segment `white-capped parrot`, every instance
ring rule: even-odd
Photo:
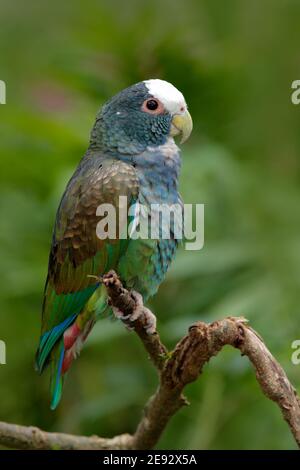
[[[182,93],[169,83],[158,79],[151,79],[133,85],[117,94],[101,108],[97,116],[91,135],[89,147],[67,185],[58,208],[53,235],[42,312],[42,330],[36,358],[37,369],[41,373],[47,364],[51,363],[51,408],[55,409],[61,397],[63,380],[74,358],[78,355],[84,342],[95,323],[109,309],[106,290],[101,282],[101,276],[112,269],[116,271],[125,287],[140,294],[144,302],[157,291],[175,254],[179,241],[173,234],[167,239],[160,235],[156,238],[140,239],[120,238],[121,227],[116,238],[100,239],[96,232],[99,217],[96,212],[99,205],[108,203],[118,207],[119,196],[126,196],[130,204],[136,203],[149,207],[153,204],[182,204],[178,189],[178,179],[181,161],[179,151],[173,137],[180,134],[182,143],[188,138],[192,129],[192,120]],[[155,326],[152,318],[148,326],[148,333],[154,332]],[[126,222],[130,224],[130,216]]]

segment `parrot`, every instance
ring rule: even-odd
[[[161,230],[156,238],[122,237],[120,233],[131,225],[134,233],[136,213],[128,215],[119,227],[116,237],[98,237],[97,228],[100,218],[96,209],[103,204],[110,204],[120,210],[118,206],[120,196],[126,196],[128,203],[140,207],[149,207],[156,204],[184,204],[177,189],[181,163],[180,151],[173,137],[180,136],[182,144],[191,135],[193,122],[183,95],[172,83],[159,79],[147,79],[122,90],[105,103],[98,113],[90,135],[89,146],[64,191],[57,212],[54,226],[42,307],[41,333],[36,356],[36,369],[41,374],[46,366],[50,366],[50,389],[51,399],[50,408],[54,411],[60,401],[65,377],[73,361],[78,356],[97,319],[105,317],[110,308],[108,296],[100,277],[114,269],[124,286],[132,292],[137,301],[137,310],[134,314],[136,320],[144,303],[157,292],[175,255],[179,242],[172,231],[169,237],[162,237]],[[150,313],[147,322],[147,333],[152,335],[156,327],[156,317]]]

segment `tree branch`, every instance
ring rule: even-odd
[[[94,436],[89,437],[72,435],[61,433],[54,433],[43,431],[38,428],[29,426],[23,426],[0,422],[0,444],[6,447],[15,449],[59,450],[108,450],[113,449],[120,450],[129,448],[132,438],[129,434],[118,435],[111,439],[107,439]]]
[[[0,444],[11,448],[28,449],[150,449],[155,446],[170,419],[187,401],[183,394],[183,390],[186,385],[196,380],[202,372],[204,365],[226,345],[239,349],[242,354],[248,357],[254,368],[257,380],[264,394],[278,405],[299,447],[300,447],[300,399],[282,368],[269,351],[260,336],[249,326],[244,318],[236,318],[230,317],[208,324],[199,322],[191,326],[187,334],[178,343],[171,354],[161,342],[158,332],[150,336],[145,333],[143,319],[139,318],[131,324],[140,338],[152,361],[159,373],[159,385],[157,390],[145,406],[144,414],[133,435],[125,434],[106,439],[95,436],[87,437],[55,433],[48,433],[35,428],[4,423],[0,423]],[[112,305],[122,311],[125,316],[130,315],[135,307],[135,301],[130,292],[124,289],[115,272],[110,272],[102,278],[106,288]]]
[[[190,327],[188,334],[178,343],[170,358],[166,363],[161,375],[161,382],[157,391],[147,404],[145,414],[138,427],[133,437],[133,448],[138,449],[152,448],[158,441],[162,432],[173,414],[187,403],[182,393],[185,386],[197,379],[202,372],[204,366],[212,357],[217,355],[225,345],[229,345],[240,350],[242,354],[248,357],[254,368],[258,382],[264,394],[278,405],[299,447],[300,447],[300,400],[295,390],[289,381],[283,369],[271,354],[257,333],[247,325],[247,321],[243,318],[236,318],[230,317],[210,324],[199,322]]]

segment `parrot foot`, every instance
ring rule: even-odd
[[[136,305],[132,313],[132,314],[125,316],[122,311],[112,306],[115,316],[119,319],[121,319],[129,330],[133,330],[135,328],[130,324],[139,319],[141,319],[144,325],[145,330],[148,335],[153,335],[156,331],[156,318],[154,314],[150,310],[144,306],[143,302],[143,298],[141,294],[137,292],[132,290],[130,293],[134,300]]]

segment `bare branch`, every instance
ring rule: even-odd
[[[249,326],[244,318],[229,317],[222,320],[207,324],[199,322],[191,326],[187,335],[180,340],[172,353],[168,353],[157,332],[150,336],[146,334],[142,318],[137,320],[131,324],[143,343],[152,361],[159,373],[159,386],[156,392],[149,400],[145,408],[143,416],[134,435],[124,434],[110,439],[106,439],[95,436],[87,437],[45,432],[35,428],[15,425],[0,422],[0,444],[11,448],[28,449],[150,449],[155,446],[170,419],[187,401],[183,395],[183,390],[186,385],[196,380],[202,372],[204,365],[214,356],[218,354],[225,345],[229,345],[240,350],[242,354],[248,357],[254,368],[257,380],[264,394],[278,405],[299,447],[300,447],[300,400],[295,390],[289,381],[283,369],[271,354],[258,334]],[[112,305],[122,311],[125,316],[130,315],[135,307],[135,301],[128,290],[124,289],[115,272],[109,272],[103,279]]]
[[[0,445],[14,449],[58,450],[91,450],[130,449],[130,445],[133,437],[128,434],[119,435],[111,439],[107,439],[94,436],[89,437],[72,435],[61,433],[52,433],[43,431],[38,428],[29,426],[23,426],[0,422]]]

